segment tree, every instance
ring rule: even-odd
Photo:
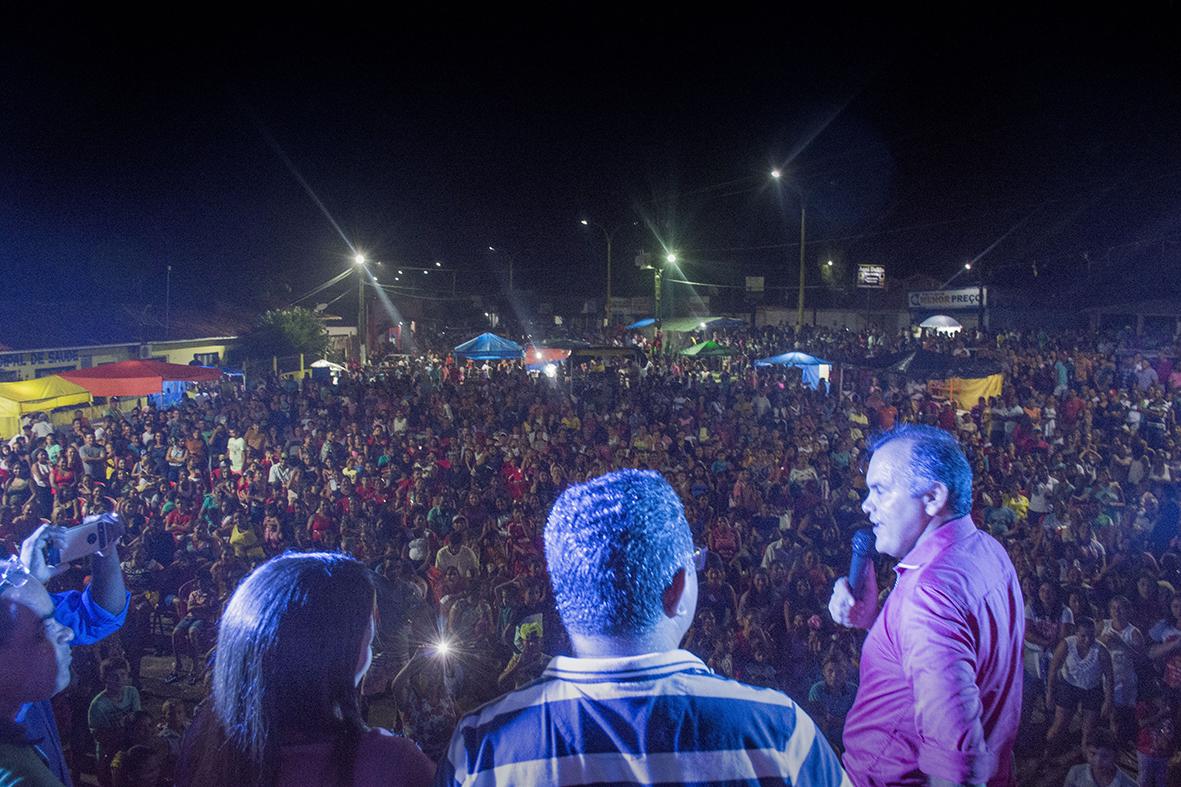
[[[234,353],[239,362],[265,362],[272,358],[303,354],[312,361],[325,355],[329,342],[328,335],[323,323],[316,313],[308,309],[296,307],[292,308],[270,310],[262,314],[251,329],[238,339]]]

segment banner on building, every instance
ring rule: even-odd
[[[983,306],[988,307],[988,288],[971,287],[958,289],[923,291],[912,291],[908,293],[908,307],[912,310],[933,310],[937,311],[956,310],[974,310],[980,308],[981,304],[980,300],[982,292],[984,300]]]

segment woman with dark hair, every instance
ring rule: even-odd
[[[191,787],[235,784],[264,785],[314,785],[429,784],[435,766],[411,741],[363,724],[358,687],[372,660],[371,649],[376,628],[374,586],[368,568],[348,556],[327,553],[287,554],[264,563],[241,583],[229,601],[220,624],[212,684],[212,701],[190,730],[183,748],[178,784]]]

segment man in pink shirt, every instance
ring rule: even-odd
[[[896,584],[879,613],[873,565],[867,564],[856,599],[846,578],[837,581],[829,607],[834,620],[843,625],[870,629],[862,650],[859,691],[844,728],[844,767],[857,787],[885,785],[1013,785],[1012,752],[1020,718],[1022,686],[1023,601],[1016,572],[1002,546],[970,521],[972,472],[957,441],[945,431],[925,426],[902,425],[877,439],[866,480],[869,491],[862,508],[873,522],[877,551],[899,558]]]

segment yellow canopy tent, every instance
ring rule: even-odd
[[[37,379],[6,383],[0,383],[0,435],[10,437],[20,432],[20,415],[32,412],[49,411],[59,407],[89,404],[92,395],[84,388],[56,375],[51,375]]]
[[[1001,395],[1005,375],[999,373],[977,378],[967,378],[953,377],[943,380],[929,380],[927,386],[928,392],[937,396],[943,396],[953,401],[960,409],[969,410],[977,404],[979,397],[989,398]]]

